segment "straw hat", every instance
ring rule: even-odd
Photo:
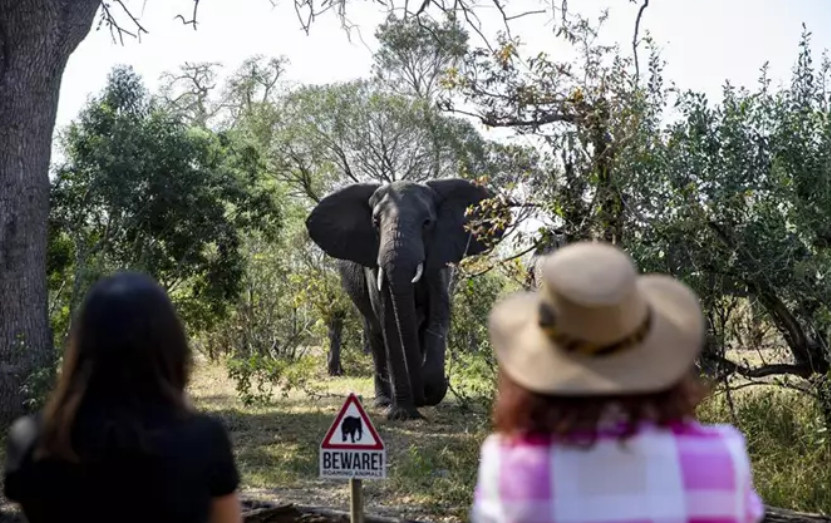
[[[540,291],[518,293],[501,301],[492,310],[489,321],[490,335],[500,367],[521,386],[539,393],[562,395],[598,395],[654,392],[671,386],[690,370],[702,346],[705,327],[697,296],[683,283],[664,275],[639,275],[630,257],[618,248],[606,243],[580,242],[562,248],[546,258],[542,271],[542,285]]]

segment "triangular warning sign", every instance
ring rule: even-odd
[[[366,450],[384,450],[384,444],[358,399],[354,393],[350,393],[323,440],[321,444],[321,449]]]

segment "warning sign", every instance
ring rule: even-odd
[[[386,453],[384,444],[358,399],[354,394],[350,393],[320,445],[320,477],[340,479],[377,479],[386,477]]]

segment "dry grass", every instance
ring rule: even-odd
[[[270,406],[246,407],[236,397],[232,382],[227,379],[223,365],[202,363],[195,374],[190,391],[197,406],[224,419],[231,434],[246,494],[286,502],[327,506],[343,510],[348,510],[348,481],[318,479],[319,445],[348,393],[353,392],[364,397],[363,403],[385,443],[389,467],[387,480],[364,481],[365,502],[369,512],[424,520],[453,522],[466,521],[474,483],[480,444],[485,435],[486,420],[483,413],[475,414],[463,409],[451,399],[438,407],[421,409],[427,420],[411,422],[391,422],[384,419],[380,410],[371,407],[372,379],[319,377],[317,384],[324,388],[323,396],[313,398],[299,392],[275,400]]]

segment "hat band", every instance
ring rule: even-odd
[[[540,327],[548,337],[566,352],[580,354],[588,356],[605,356],[621,352],[638,345],[643,341],[649,332],[652,322],[652,310],[648,308],[645,318],[633,332],[625,337],[609,344],[597,344],[590,341],[570,336],[559,331],[553,323],[554,314],[548,304],[540,303]]]

